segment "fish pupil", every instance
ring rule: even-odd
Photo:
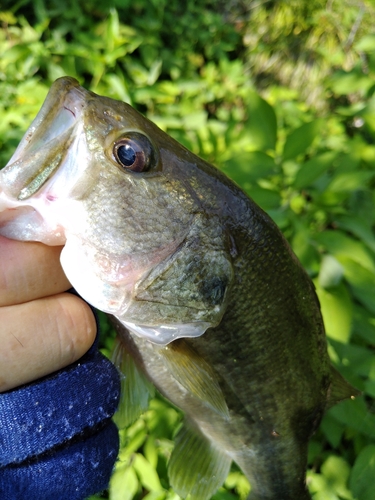
[[[112,144],[112,157],[120,167],[122,171],[133,172],[143,172],[148,170],[156,165],[156,158],[153,146],[147,137],[137,132],[129,132],[124,138],[124,136]]]
[[[127,145],[122,145],[118,148],[117,153],[118,157],[121,163],[126,167],[130,167],[135,163],[136,159],[136,153],[134,149],[131,146]]]

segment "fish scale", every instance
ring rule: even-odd
[[[73,78],[66,77],[55,81],[41,110],[6,167],[0,173],[0,234],[12,238],[64,245],[61,263],[70,282],[88,302],[111,316],[119,338],[115,354],[117,364],[124,370],[123,387],[127,397],[118,418],[126,426],[144,409],[152,384],[185,414],[185,424],[176,439],[169,465],[170,483],[177,493],[192,500],[208,500],[223,483],[234,460],[251,481],[251,500],[309,500],[305,479],[308,441],[327,407],[358,394],[330,364],[320,306],[312,283],[274,222],[237,186],[219,171],[187,150],[128,105],[84,90]],[[117,152],[124,144],[131,152],[123,165]]]

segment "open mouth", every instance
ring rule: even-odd
[[[85,91],[79,87],[78,82],[71,78],[64,78],[55,82],[51,88],[41,109],[21,141],[17,149],[7,165],[0,172],[0,233],[8,238],[39,241],[49,244],[63,244],[65,240],[64,232],[58,223],[58,218],[50,209],[49,204],[55,201],[58,193],[48,190],[45,194],[41,188],[47,186],[52,177],[56,179],[56,171],[64,172],[64,168],[58,169],[64,166],[69,155],[69,148],[79,135],[86,99]]]
[[[0,189],[12,198],[21,201],[27,199],[39,190],[58,168],[70,145],[76,126],[79,122],[83,111],[85,101],[78,83],[73,78],[64,78],[57,81],[52,87],[41,109],[21,141],[17,149],[7,165],[0,173]]]

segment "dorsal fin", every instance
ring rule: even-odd
[[[341,401],[347,399],[353,399],[361,394],[361,392],[355,388],[348,382],[344,378],[332,365],[331,368],[331,383],[328,391],[327,398],[326,409],[330,408]]]
[[[200,431],[187,427],[186,422],[177,435],[174,448],[168,466],[168,472],[172,488],[184,499],[189,495],[189,500],[209,500],[223,483],[228,475],[231,463],[231,459],[223,450],[218,448],[215,444],[206,438]]]
[[[182,386],[199,399],[212,407],[217,412],[227,419],[229,415],[228,407],[214,371],[208,363],[183,339],[180,339],[175,341],[159,351],[169,371]]]
[[[149,400],[154,394],[154,386],[148,380],[141,370],[139,370],[133,358],[126,348],[124,343],[118,337],[115,341],[115,346],[112,355],[112,361],[123,375],[121,378],[121,395],[119,407],[114,417],[115,423],[121,428],[127,427],[133,423],[143,412],[147,410],[149,404]]]

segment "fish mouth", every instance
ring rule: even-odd
[[[88,92],[80,87],[78,81],[70,77],[63,77],[54,82],[39,112],[27,131],[9,162],[0,172],[0,188],[9,198],[21,201],[26,200],[40,189],[59,167],[75,135],[76,129],[82,116]]]
[[[80,135],[80,130],[83,126],[83,117],[87,99],[92,93],[81,88],[75,78],[65,77],[56,81],[52,86],[39,112],[27,131],[9,162],[0,172],[0,234],[9,238],[15,239],[39,241],[52,245],[61,245],[65,243],[65,231],[57,222],[57,218],[49,206],[55,199],[54,194],[43,188],[60,167],[62,172],[69,154],[69,149]]]

